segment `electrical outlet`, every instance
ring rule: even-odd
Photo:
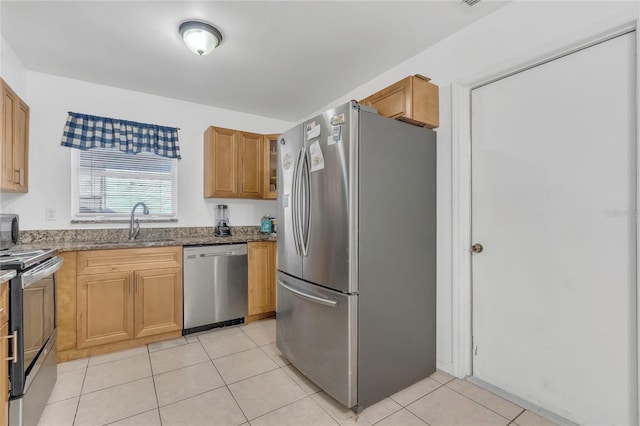
[[[54,208],[46,208],[45,213],[45,217],[47,221],[55,221],[56,219],[56,209]]]

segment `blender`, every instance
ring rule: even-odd
[[[228,213],[228,206],[223,204],[218,204],[220,205],[216,205],[216,225],[215,236],[231,236],[231,232],[229,224]]]

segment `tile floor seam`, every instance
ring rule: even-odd
[[[182,402],[189,399],[214,391],[222,388],[228,386],[224,384],[217,387],[200,392],[201,393],[194,394],[184,398],[172,401],[161,406],[158,400],[158,408],[164,408],[179,402]]]
[[[321,404],[318,402],[314,400],[316,399],[311,396],[314,395],[315,395],[321,392],[323,391],[321,390],[309,396],[315,403],[328,414],[330,418],[340,426],[343,424],[339,422],[341,421],[335,417],[332,413]]]
[[[235,396],[224,379],[224,378],[215,364],[213,360],[205,348],[205,352],[209,358],[214,368],[222,380],[224,384],[224,386],[227,390],[233,399],[242,414],[245,419],[246,422],[249,422],[248,418],[246,414],[236,399]],[[219,389],[222,387],[218,388]]]
[[[276,367],[274,368],[269,369],[253,375],[252,376],[248,376],[233,382],[229,383],[227,383],[222,375],[221,376],[226,385],[230,385],[235,384],[240,382],[251,378],[256,377],[265,373],[271,372],[282,368],[276,364]],[[274,361],[272,360],[271,360],[272,362]]]
[[[313,400],[310,395],[306,395],[305,393],[305,395],[300,398],[299,398],[284,405],[276,408],[270,411],[264,413],[248,421],[251,425],[251,422],[256,420],[264,416],[291,405],[296,403],[306,398],[310,398],[313,402]],[[318,405],[320,404],[315,403]]]
[[[152,380],[154,391],[155,396],[156,400],[156,409],[158,409],[158,414],[160,415],[159,411],[160,405],[157,388],[155,380],[155,376],[152,374],[151,378]],[[151,411],[150,409],[149,411]],[[140,412],[139,414],[141,414]]]
[[[441,388],[446,385],[436,381],[439,385],[439,386],[426,393],[411,401],[405,405],[390,396],[388,397],[392,400],[404,408],[413,403],[424,397]]]
[[[256,345],[256,347],[248,349],[245,349],[240,351],[225,355],[214,358],[211,358],[211,357],[204,347],[203,348],[209,357],[212,361],[217,360],[222,358],[231,356],[239,354],[245,352],[253,350],[260,348],[260,347]],[[256,344],[253,342],[252,342],[252,343]]]
[[[372,424],[372,426],[382,422],[383,421],[387,418],[401,411],[405,408],[400,404],[396,402],[398,401],[392,400],[397,403],[400,407],[399,409],[393,412],[381,419]]]
[[[154,377],[152,373],[151,375],[142,377],[139,377],[128,381],[116,384],[102,388],[94,390],[90,392],[85,393],[81,391],[81,395],[79,396],[95,394],[94,393],[109,389],[126,384],[132,383],[137,381]],[[84,386],[84,380],[83,382],[83,388]]]
[[[527,410],[523,408],[521,412],[513,419],[511,421],[512,423],[516,421],[516,419],[517,419]]]
[[[475,400],[468,396],[463,394],[452,388],[448,386],[444,385],[445,386],[450,390],[457,393],[462,396],[479,405],[487,409],[505,419],[511,422],[516,418],[522,414],[523,413],[519,413],[514,419],[510,419],[501,414],[497,412],[491,408],[485,405],[480,402]],[[490,392],[488,392],[495,396],[499,398],[498,396]]]
[[[235,396],[229,387],[229,385],[225,385],[226,388],[229,393],[239,409],[245,419],[245,422],[250,423],[249,419],[242,407],[237,400]]]
[[[80,403],[82,399],[82,392],[86,378],[88,369],[88,360],[87,362],[87,366],[86,366],[83,378],[83,382],[80,388],[80,394],[78,397],[78,404],[77,402],[72,422],[72,425],[74,425],[76,421],[77,416],[79,409]]]
[[[139,413],[128,416],[117,420],[112,421],[108,423],[105,423],[104,426],[106,426],[122,421],[139,415],[151,412],[151,411],[158,410],[156,409],[158,408],[149,410]]]
[[[196,366],[207,363],[212,363],[211,359],[203,361],[202,361],[195,364],[192,364],[178,368],[174,370],[164,371],[156,374],[152,374],[153,377],[155,377],[163,375],[168,373],[177,371],[182,369]]]
[[[102,365],[112,362],[119,361],[131,358],[142,355],[143,354],[138,354],[124,357],[124,358],[117,359],[115,360],[102,362],[98,364],[90,365],[90,361],[92,357],[103,356],[114,354],[119,352],[117,351],[109,353],[98,355],[91,356],[89,357],[89,361],[86,368],[99,366]],[[126,351],[136,349],[142,347],[140,346],[129,349],[124,350]],[[147,348],[147,355],[149,354],[148,347]],[[147,346],[146,344],[145,347]]]

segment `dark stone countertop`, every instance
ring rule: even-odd
[[[21,232],[20,244],[13,248],[17,250],[54,248],[61,252],[88,250],[157,247],[202,245],[211,245],[252,242],[259,241],[276,241],[275,234],[259,234],[255,229],[248,227],[238,227],[237,231],[232,228],[232,235],[227,237],[218,237],[214,235],[212,227],[208,229],[188,228],[168,228],[153,230],[147,230],[132,241],[127,240],[128,234],[118,230],[83,230],[79,232],[67,231],[29,231]]]

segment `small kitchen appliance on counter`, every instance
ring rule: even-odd
[[[230,224],[228,217],[228,206],[223,204],[217,204],[216,207],[216,225],[215,236],[231,236]]]

